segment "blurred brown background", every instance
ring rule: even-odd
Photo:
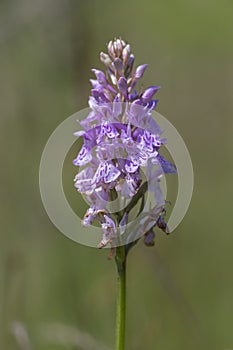
[[[233,255],[232,203],[233,99],[233,2],[228,0],[220,1],[181,0],[109,1],[40,0],[32,2],[28,0],[14,1],[1,0],[0,5],[0,97],[1,184],[0,289],[0,350],[106,349],[114,348],[115,296],[115,263],[107,261],[108,252],[81,246],[69,240],[53,227],[42,206],[38,184],[38,171],[41,153],[50,134],[65,118],[86,106],[90,88],[91,67],[101,68],[98,58],[99,52],[105,50],[105,44],[114,37],[119,36],[130,43],[135,54],[137,64],[150,63],[144,79],[144,85],[161,84],[158,110],[172,122],[182,135],[189,149],[194,166],[195,186],[191,206],[183,222],[170,237],[158,235],[155,248],[149,249],[140,244],[132,253],[129,260],[128,283],[127,349],[191,350],[196,349],[233,349],[233,279],[232,275]],[[72,191],[72,175],[70,179]]]

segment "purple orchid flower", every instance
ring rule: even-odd
[[[144,91],[137,87],[148,65],[144,64],[134,68],[134,56],[131,52],[131,47],[119,38],[107,44],[108,53],[100,53],[100,59],[106,68],[106,73],[100,70],[92,69],[96,79],[90,79],[92,87],[89,103],[91,111],[87,117],[79,123],[85,129],[74,134],[82,137],[84,141],[82,148],[73,162],[74,166],[84,167],[75,177],[75,186],[79,192],[85,195],[91,205],[85,215],[83,221],[84,226],[89,226],[96,218],[100,222],[103,233],[103,238],[99,245],[100,249],[109,243],[113,247],[117,236],[116,217],[107,211],[107,204],[113,194],[117,193],[121,198],[132,199],[136,196],[141,187],[142,181],[142,171],[144,167],[148,180],[148,191],[153,192],[159,207],[155,209],[156,216],[149,214],[145,218],[146,224],[136,229],[142,234],[146,232],[145,241],[146,245],[152,245],[154,238],[152,228],[156,225],[159,215],[164,209],[164,201],[160,189],[159,180],[163,173],[176,173],[176,167],[159,154],[161,146],[166,142],[161,137],[162,131],[150,114],[156,108],[158,101],[154,96],[161,86],[151,86]],[[123,215],[124,226],[128,218],[128,212]],[[158,226],[162,225],[160,221]]]

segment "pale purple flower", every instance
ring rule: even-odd
[[[113,192],[126,199],[133,198],[139,190],[142,183],[142,169],[144,168],[147,176],[148,184],[148,191],[153,192],[159,208],[155,207],[156,217],[149,213],[144,219],[146,226],[144,225],[142,231],[148,228],[148,232],[145,238],[145,243],[150,245],[154,237],[151,230],[157,223],[160,211],[162,213],[165,203],[160,189],[159,180],[163,173],[176,173],[176,167],[159,154],[160,148],[165,141],[161,137],[162,131],[150,114],[159,101],[153,98],[161,86],[150,86],[144,91],[137,87],[148,65],[144,64],[134,68],[134,56],[131,52],[130,46],[121,39],[117,39],[107,44],[108,54],[101,52],[100,59],[105,66],[106,72],[92,68],[95,78],[90,80],[92,87],[89,103],[91,111],[87,117],[79,123],[85,129],[74,134],[83,138],[84,143],[73,164],[80,167],[85,167],[75,177],[75,186],[77,190],[85,195],[90,204],[90,208],[86,212],[83,221],[84,226],[89,226],[96,218],[100,222],[103,233],[103,238],[99,246],[101,248],[109,243],[112,247],[117,237],[117,223],[114,216],[106,211],[107,204]],[[125,213],[121,222],[121,227],[125,226],[128,219],[128,213]],[[164,230],[164,222],[161,218],[157,225]],[[145,233],[140,231],[138,226],[138,232]]]

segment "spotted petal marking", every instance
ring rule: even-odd
[[[136,172],[139,166],[139,160],[136,158],[131,158],[130,160],[126,160],[125,167],[125,168],[128,173],[132,173]]]
[[[73,160],[73,164],[77,166],[83,166],[92,160],[91,148],[87,147],[88,146],[83,145],[76,159]]]
[[[105,135],[109,138],[112,139],[116,138],[119,134],[115,127],[111,124],[107,122],[104,122],[101,126],[100,133],[97,139],[97,144],[100,144],[103,140],[104,135]]]
[[[106,134],[108,138],[113,139],[111,138],[116,138],[119,134],[116,129],[112,124],[106,123],[103,125],[104,131],[105,129],[105,134]]]
[[[115,166],[110,163],[106,163],[105,166],[105,170],[104,181],[105,183],[109,183],[116,180],[119,176],[121,173]]]
[[[96,172],[94,177],[93,182],[98,183],[101,181],[102,181],[105,183],[109,183],[116,180],[118,178],[121,173],[114,165],[108,162],[103,162],[102,164],[101,162]]]

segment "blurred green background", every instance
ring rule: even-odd
[[[128,267],[127,349],[140,350],[233,349],[233,276],[232,182],[233,120],[233,1],[197,0],[94,1],[68,0],[9,1],[0,0],[0,91],[1,190],[0,283],[0,350],[7,350],[55,350],[70,349],[93,350],[114,348],[115,297],[115,262],[107,260],[108,252],[82,246],[68,239],[54,228],[46,214],[41,202],[38,183],[38,171],[41,154],[48,137],[65,118],[86,106],[90,88],[91,67],[102,68],[97,57],[110,39],[120,36],[131,44],[137,64],[150,63],[144,78],[144,85],[161,84],[158,111],[169,119],[179,131],[188,146],[194,166],[195,186],[191,205],[185,219],[171,236],[158,235],[155,248],[147,248],[140,243],[130,255]],[[69,179],[72,185],[73,173]]]

